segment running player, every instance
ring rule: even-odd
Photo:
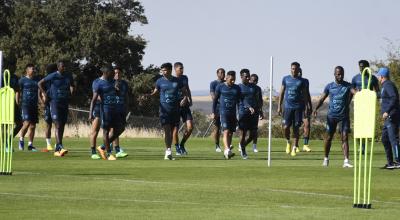
[[[47,102],[48,98],[47,94],[45,90],[45,84],[49,82],[50,98],[50,108],[52,119],[55,125],[55,129],[56,145],[54,156],[61,157],[68,153],[68,150],[64,149],[63,145],[62,143],[65,125],[67,121],[68,115],[68,111],[69,101],[72,94],[74,90],[74,87],[72,75],[65,72],[65,65],[63,61],[59,61],[57,65],[57,72],[52,73],[48,75],[43,79],[39,81],[38,85],[41,92],[44,98],[44,102]]]
[[[217,101],[217,105],[215,109],[216,111],[214,115],[213,121],[214,129],[213,136],[215,143],[215,151],[218,152],[222,152],[222,151],[219,144],[220,137],[221,125],[219,110],[220,109],[219,104],[219,100],[215,100]],[[215,97],[215,91],[217,86],[225,82],[225,71],[223,68],[219,68],[218,70],[217,68],[217,80],[212,81],[210,84],[210,94],[213,101],[214,101]]]
[[[241,69],[240,74],[242,82],[239,86],[242,97],[239,104],[239,121],[240,139],[239,148],[243,159],[249,159],[246,151],[246,147],[249,143],[253,141],[258,125],[259,115],[258,110],[259,112],[258,100],[259,94],[257,94],[258,91],[255,84],[250,83],[250,71],[247,69]],[[250,135],[246,141],[246,137],[249,130]]]
[[[92,124],[91,131],[90,141],[91,147],[91,159],[97,160],[102,158],[97,154],[96,149],[96,144],[98,135],[100,128],[101,123],[100,116],[100,109],[101,101],[100,96],[99,96],[96,101],[93,108],[93,112],[91,116],[91,126]],[[92,90],[94,94],[96,88],[98,88],[98,84],[101,79],[101,76],[97,78],[92,82]]]
[[[329,166],[329,154],[332,140],[336,131],[336,127],[341,122],[341,126],[340,133],[341,131],[342,148],[344,156],[343,168],[353,168],[349,161],[349,151],[348,136],[350,129],[350,120],[349,111],[352,97],[356,91],[352,87],[350,83],[343,80],[344,78],[344,70],[342,66],[337,66],[334,71],[335,81],[330,83],[325,87],[324,91],[321,96],[314,112],[314,117],[316,117],[318,113],[318,110],[322,105],[325,99],[329,96],[329,108],[327,118],[327,135],[325,136],[324,145],[325,155],[323,163],[323,166]]]
[[[186,126],[186,129],[180,143],[179,142],[178,132],[176,133],[174,138],[176,150],[176,154],[179,155],[187,155],[187,152],[185,148],[185,144],[188,139],[192,133],[193,127],[193,119],[190,107],[192,104],[192,99],[188,81],[188,77],[182,74],[184,74],[184,67],[182,63],[177,61],[174,65],[174,67],[176,78],[181,81],[182,86],[186,88],[189,94],[188,97],[188,101],[184,106],[182,102],[181,104],[180,102],[180,117],[182,121]],[[182,92],[180,92],[180,100],[182,101],[184,97],[182,96]]]
[[[126,116],[128,111],[129,101],[129,95],[128,97],[129,88],[128,83],[124,80],[122,78],[122,72],[121,68],[117,67],[114,68],[114,73],[115,87],[117,91],[117,100],[116,104],[117,110],[119,113],[123,115],[123,120],[121,121],[121,125],[125,130],[126,122]],[[128,156],[128,154],[121,149],[119,141],[119,136],[113,141],[113,145],[116,153],[116,157],[119,158],[123,158]],[[112,129],[112,133],[113,131],[115,129]]]
[[[124,114],[120,111],[117,106],[117,102],[119,99],[117,93],[118,88],[115,84],[114,73],[111,68],[107,67],[101,67],[102,76],[96,84],[93,90],[93,96],[91,101],[89,115],[89,119],[91,119],[96,101],[97,101],[99,96],[101,100],[100,108],[101,120],[101,126],[103,130],[103,146],[106,146],[104,151],[101,146],[97,147],[100,155],[104,160],[116,160],[116,157],[111,154],[110,144],[123,132],[125,128],[124,124],[125,120]],[[111,128],[113,130],[111,133]]]
[[[257,85],[258,83],[258,75],[256,74],[251,74],[250,81],[250,83],[253,83],[256,87],[258,96],[257,101],[258,99],[257,105],[258,103],[258,111],[255,111],[259,113],[258,117],[260,121],[261,120],[264,118],[263,109],[262,110],[263,106],[262,89]],[[257,123],[257,127],[255,131],[254,130],[253,143],[253,152],[256,153],[258,152],[257,146],[258,136],[258,120]]]
[[[50,111],[50,101],[51,100],[47,100],[44,104],[43,102],[44,108],[44,120],[46,125],[45,128],[45,134],[46,144],[46,148],[41,151],[48,152],[53,150],[53,148],[51,142],[51,136],[52,122],[53,124],[52,119]],[[48,75],[52,73],[57,71],[57,64],[53,63],[55,64],[48,64],[46,67],[46,75]],[[50,99],[50,90],[49,81],[45,86],[45,90],[47,94],[47,97]],[[43,99],[44,95],[40,93],[43,101]]]
[[[296,152],[298,147],[299,135],[299,129],[302,123],[302,119],[304,108],[304,103],[308,103],[309,94],[308,96],[307,92],[308,92],[304,81],[299,75],[300,64],[297,62],[293,62],[291,65],[291,75],[288,75],[283,78],[281,87],[280,92],[278,108],[278,114],[282,116],[282,104],[285,99],[283,117],[283,125],[285,136],[287,140],[286,151],[287,154],[291,153],[291,156],[296,156]],[[290,127],[293,126],[294,142],[292,149],[291,150],[290,131]]]
[[[309,80],[303,77],[302,76],[302,70],[300,67],[300,76],[304,81],[307,91],[309,97],[308,98],[308,103],[304,103],[305,107],[304,110],[305,110],[303,116],[303,130],[304,128],[303,135],[304,143],[303,147],[303,151],[308,152],[312,151],[311,150],[309,147],[309,140],[311,127],[311,123],[312,105],[311,98],[309,90]],[[297,152],[299,151],[299,148],[296,148]],[[310,110],[306,110],[306,109],[308,109]]]
[[[237,124],[236,109],[241,99],[241,93],[240,88],[235,82],[236,75],[235,71],[227,71],[226,82],[218,85],[215,91],[215,96],[213,100],[213,116],[215,121],[218,113],[219,112],[223,133],[224,151],[224,155],[226,159],[231,159],[235,155],[232,151],[231,145],[233,132],[235,132]],[[219,101],[219,111],[217,110]]]
[[[29,135],[28,150],[34,152],[38,151],[33,145],[33,141],[35,133],[36,124],[38,123],[38,93],[39,89],[37,84],[39,80],[35,75],[34,65],[29,63],[26,67],[26,75],[22,77],[19,81],[20,92],[16,92],[16,98],[17,102],[22,108],[21,116],[23,121],[23,126],[20,131],[19,148],[20,150],[24,150],[24,138],[29,129]]]
[[[156,81],[156,85],[154,91],[149,95],[153,96],[159,93],[160,97],[160,121],[165,133],[165,137],[164,139],[166,148],[164,160],[173,160],[171,148],[173,135],[178,132],[179,120],[180,120],[179,109],[180,104],[179,99],[179,92],[182,87],[182,94],[185,98],[182,100],[183,104],[187,104],[188,100],[188,93],[186,88],[182,86],[182,82],[172,75],[172,63],[165,63],[161,65],[161,72],[163,76]]]

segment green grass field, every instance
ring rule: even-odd
[[[164,161],[163,139],[122,139],[121,144],[130,155],[126,158],[115,161],[90,160],[87,139],[66,139],[64,145],[71,151],[65,158],[55,158],[49,153],[14,152],[13,176],[0,176],[0,220],[17,219],[246,219],[396,219],[400,214],[398,207],[400,203],[399,177],[400,170],[387,171],[379,169],[385,162],[383,148],[380,144],[376,144],[376,152],[373,167],[373,184],[372,189],[373,209],[369,210],[352,208],[353,173],[351,169],[342,169],[343,157],[338,143],[334,144],[329,168],[322,167],[322,141],[312,141],[311,146],[314,151],[310,153],[299,153],[297,157],[291,158],[284,153],[284,140],[273,141],[272,167],[268,169],[266,159],[266,139],[259,141],[260,154],[249,153],[249,160],[243,160],[238,156],[229,161],[224,160],[221,153],[215,153],[211,139],[191,139],[187,145],[189,156],[179,157],[174,161]],[[38,139],[37,146],[44,146],[44,142]]]

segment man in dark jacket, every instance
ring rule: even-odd
[[[399,151],[399,129],[398,131],[400,121],[399,96],[398,90],[394,83],[390,79],[389,68],[383,67],[378,70],[377,76],[381,85],[381,112],[384,123],[382,134],[382,142],[384,146],[386,154],[387,160],[387,164],[382,168],[389,169],[400,168]]]

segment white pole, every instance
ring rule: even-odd
[[[270,59],[270,70],[269,93],[269,125],[268,144],[268,167],[272,166],[271,165],[271,148],[272,130],[272,102],[273,84],[273,56],[271,56]]]
[[[2,72],[3,58],[3,53],[4,52],[0,51],[0,89],[2,86]]]

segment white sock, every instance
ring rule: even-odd
[[[46,138],[46,141],[47,145],[51,145],[51,138]]]
[[[20,141],[24,141],[24,137],[20,137],[19,139]]]
[[[28,146],[32,146],[33,143],[30,141],[28,142]]]
[[[167,148],[166,151],[171,151],[171,148]]]
[[[253,148],[256,149],[257,148],[257,144],[253,144]]]
[[[344,163],[349,163],[349,162],[348,158],[345,158],[344,161]]]
[[[324,157],[324,160],[329,160],[329,158],[328,157]]]

